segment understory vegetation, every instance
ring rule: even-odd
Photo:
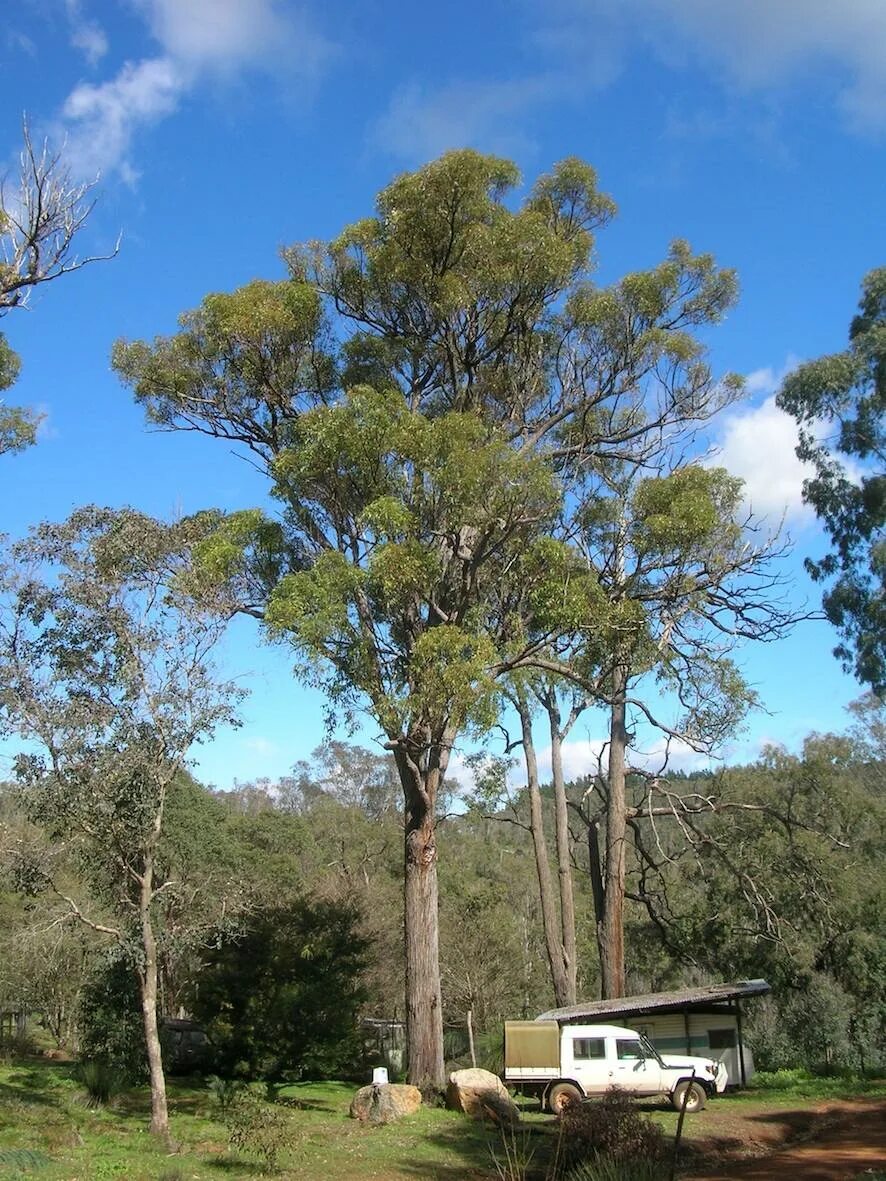
[[[182,774],[172,790],[159,860],[170,885],[157,905],[160,1011],[164,1018],[196,1018],[196,1040],[183,1045],[164,1033],[167,1065],[246,1079],[359,1078],[385,1054],[393,1078],[402,1077],[403,964],[400,823],[394,774],[387,759],[354,746],[333,743],[284,782],[243,784],[235,792],[215,793]],[[766,977],[774,992],[747,1005],[746,1034],[759,1069],[875,1073],[884,1067],[882,876],[882,763],[847,737],[814,737],[800,759],[774,752],[758,765],[719,773],[715,790],[738,805],[732,813],[713,815],[699,828],[705,838],[693,851],[675,843],[655,879],[639,860],[629,864],[626,938],[630,992],[656,991],[719,979]],[[441,932],[447,1061],[469,1066],[468,1012],[476,1064],[501,1070],[503,1020],[537,1015],[551,1004],[525,792],[491,814],[470,794],[441,826]],[[121,946],[68,920],[66,903],[50,891],[25,891],[9,872],[0,895],[0,995],[33,1014],[30,1026],[48,1046],[106,1065],[127,1082],[141,1082],[147,1074],[136,968],[138,944]],[[8,842],[20,850],[17,872],[50,855],[72,891],[79,888],[77,863],[28,821],[11,786],[0,797],[0,820]],[[579,995],[599,995],[586,841],[577,807],[571,833],[579,946]],[[794,829],[772,825],[766,818],[767,801],[789,797]],[[713,788],[705,776],[674,780],[681,790],[703,796]],[[382,1044],[374,1031],[359,1033],[362,1017],[380,1021],[392,1037]],[[568,786],[568,797],[578,803],[590,787],[584,779]]]
[[[73,1065],[36,1059],[0,1066],[0,1176],[48,1181],[102,1181],[110,1177],[132,1181],[205,1181],[220,1174],[246,1179],[267,1174],[307,1181],[323,1176],[331,1181],[401,1181],[418,1176],[500,1178],[495,1162],[507,1159],[500,1130],[439,1108],[422,1108],[413,1118],[383,1127],[367,1128],[347,1116],[354,1087],[343,1083],[305,1083],[288,1085],[271,1094],[254,1087],[240,1100],[222,1108],[214,1091],[200,1079],[172,1081],[169,1092],[172,1126],[178,1149],[173,1157],[162,1152],[145,1128],[150,1103],[147,1088],[126,1088],[100,1105],[89,1099]],[[617,1112],[616,1129],[629,1125],[630,1136],[614,1140],[611,1125],[605,1129],[610,1146],[636,1144],[636,1127],[652,1129],[639,1135],[664,1147],[648,1164],[636,1157],[634,1168],[647,1167],[647,1174],[626,1172],[624,1160],[597,1152],[598,1140],[585,1135],[586,1155],[575,1151],[567,1173],[575,1181],[635,1181],[639,1177],[657,1178],[670,1162],[677,1114],[646,1103]],[[794,1111],[806,1094],[802,1082],[763,1080],[768,1086],[719,1100],[684,1125],[681,1155],[684,1164],[703,1156],[705,1139],[717,1136],[718,1122],[750,1117],[779,1123],[780,1113]],[[567,1174],[560,1166],[565,1142],[557,1121],[542,1114],[530,1103],[512,1141],[512,1165],[525,1171],[506,1173],[506,1181],[535,1181]],[[819,1096],[834,1100],[864,1092],[870,1097],[886,1097],[886,1086],[831,1079]]]

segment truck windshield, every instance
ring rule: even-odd
[[[645,1034],[640,1033],[639,1038],[640,1043],[645,1055],[656,1060],[662,1066],[664,1065],[663,1061],[657,1051],[655,1047]]]

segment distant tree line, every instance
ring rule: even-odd
[[[400,842],[403,829],[391,759],[341,742],[321,748],[290,780],[244,784],[232,792],[212,793],[185,775],[174,783],[160,856],[172,887],[157,914],[160,1012],[198,1018],[213,1047],[204,1068],[245,1077],[301,1077],[313,1074],[348,1074],[360,1060],[359,1017],[402,1020],[404,1011]],[[663,828],[656,861],[649,854],[653,832],[627,855],[626,956],[630,992],[657,990],[714,980],[764,975],[773,985],[772,998],[748,1007],[749,1037],[760,1067],[877,1068],[886,1053],[884,890],[882,874],[886,772],[882,711],[863,698],[854,730],[843,736],[812,736],[799,757],[774,750],[757,764],[690,779],[702,795],[711,790],[738,806],[695,820],[692,843]],[[490,815],[475,801],[442,823],[441,959],[445,1026],[462,1035],[470,1009],[480,1058],[494,1067],[504,1019],[534,1016],[554,1002],[541,917],[527,788],[499,814]],[[70,923],[59,899],[39,892],[24,897],[8,875],[0,899],[4,920],[0,951],[0,996],[19,999],[40,1015],[59,1043],[146,1072],[135,962],[108,937]],[[599,989],[592,878],[584,823],[571,821],[569,840],[574,874],[579,996],[596,996]],[[48,842],[28,824],[16,787],[1,796],[4,845]],[[585,779],[566,785],[575,812],[588,787]],[[551,817],[555,807],[551,785],[541,786],[542,808]],[[79,887],[76,863],[63,869],[71,891]],[[790,817],[790,824],[771,822],[770,803]],[[451,1052],[466,1055],[465,1037],[453,1036]]]

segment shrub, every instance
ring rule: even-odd
[[[251,1153],[260,1157],[268,1168],[275,1169],[280,1152],[290,1145],[292,1137],[286,1112],[266,1101],[254,1087],[244,1087],[235,1094],[225,1113],[225,1122],[228,1128],[231,1147],[242,1153]]]
[[[237,1095],[245,1085],[241,1079],[228,1079],[213,1075],[207,1079],[207,1089],[215,1104],[223,1120]]]
[[[0,1061],[9,1062],[24,1058],[31,1057],[37,1054],[37,1046],[32,1036],[26,1032],[17,1032],[10,1034],[0,1035]]]
[[[82,989],[79,1007],[80,1050],[83,1060],[92,1063],[104,1063],[129,1083],[141,1083],[147,1079],[148,1071],[143,1022],[137,979],[132,965],[125,953],[116,947],[104,955],[89,975]]]
[[[499,1145],[488,1147],[497,1178],[501,1181],[527,1181],[531,1174],[532,1163],[535,1153],[535,1147],[531,1141],[531,1130],[526,1126],[502,1125],[499,1129]]]
[[[612,1087],[600,1100],[569,1105],[560,1118],[560,1138],[557,1157],[559,1168],[567,1171],[585,1163],[606,1167],[604,1158],[611,1161],[655,1165],[663,1161],[667,1152],[663,1130],[639,1111],[631,1095]]]
[[[125,1088],[125,1076],[113,1063],[101,1060],[87,1060],[79,1063],[75,1070],[75,1076],[85,1089],[87,1106],[104,1106]]]
[[[361,980],[368,946],[357,930],[358,914],[347,906],[317,901],[301,900],[251,915],[244,929],[208,952],[193,1001],[194,1014],[209,1038],[214,1069],[225,1076],[238,1075],[248,1078],[293,1078],[334,1076],[355,1059],[358,1043],[357,1014],[364,995]]]

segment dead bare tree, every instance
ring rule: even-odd
[[[110,253],[79,256],[74,248],[95,206],[98,178],[84,183],[75,179],[65,161],[63,151],[52,150],[46,140],[39,146],[35,145],[26,119],[23,124],[23,147],[15,180],[0,179],[0,317],[26,305],[34,288],[76,271],[94,262],[110,259],[119,252],[119,237]],[[34,442],[41,417],[27,408],[0,406],[0,454],[21,450]],[[0,391],[11,387],[19,373],[19,359],[0,333]]]

